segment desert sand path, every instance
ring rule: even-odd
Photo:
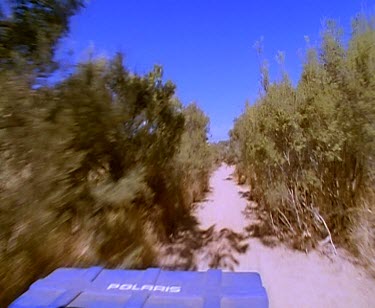
[[[316,251],[307,254],[289,249],[281,245],[271,248],[264,245],[257,239],[247,237],[244,228],[251,223],[251,219],[245,218],[243,212],[249,202],[245,196],[248,188],[237,185],[232,178],[234,167],[223,165],[213,173],[210,183],[211,190],[206,199],[198,205],[196,213],[201,228],[206,229],[214,225],[217,233],[226,228],[226,244],[219,240],[212,240],[205,248],[203,247],[196,258],[197,269],[204,270],[210,267],[210,258],[202,258],[206,250],[217,251],[226,257],[226,262],[219,258],[217,267],[227,269],[230,264],[231,270],[240,271],[256,271],[260,273],[269,296],[271,307],[375,307],[375,280],[369,277],[360,266],[355,266],[345,258],[345,251],[339,250],[339,255],[331,259]],[[232,246],[228,247],[228,240],[234,237],[227,233],[233,231],[245,236],[238,241],[249,247],[239,251]]]

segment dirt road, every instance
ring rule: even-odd
[[[232,178],[233,168],[223,165],[213,174],[210,182],[211,190],[206,200],[199,204],[196,214],[202,228],[206,229],[215,225],[208,234],[204,234],[205,241],[194,258],[197,265],[197,269],[204,270],[210,267],[215,267],[239,271],[256,271],[260,273],[269,296],[271,307],[375,307],[375,280],[369,277],[361,267],[354,265],[345,258],[345,252],[339,250],[339,255],[333,258],[332,260],[318,252],[312,252],[308,254],[291,250],[279,245],[273,248],[267,247],[257,239],[247,237],[244,228],[252,223],[251,219],[246,219],[243,213],[248,203],[246,196],[247,191],[246,187],[238,186]]]

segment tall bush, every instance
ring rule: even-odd
[[[1,73],[0,124],[0,200],[0,224],[2,230],[0,240],[0,275],[1,303],[7,303],[35,279],[60,266],[76,266],[101,265],[109,267],[147,267],[157,263],[156,242],[166,240],[172,235],[193,222],[191,203],[199,199],[207,188],[211,162],[207,141],[208,119],[195,104],[184,108],[174,97],[174,84],[162,81],[162,70],[160,66],[144,76],[133,75],[124,67],[122,58],[119,54],[112,61],[100,60],[80,65],[72,76],[56,85],[35,90],[30,88],[28,78],[8,70]]]
[[[302,74],[297,86],[293,87],[285,74],[280,82],[270,83],[255,104],[247,107],[244,113],[236,122],[231,134],[231,140],[236,150],[239,170],[246,175],[251,186],[253,196],[258,202],[265,215],[264,220],[270,230],[282,239],[292,238],[295,248],[306,249],[314,245],[320,240],[326,238],[357,251],[366,239],[366,245],[374,247],[372,202],[374,190],[374,166],[375,80],[373,72],[375,68],[375,29],[372,20],[359,15],[353,22],[352,36],[346,45],[342,40],[342,31],[333,21],[329,21],[323,34],[320,48],[308,47]],[[366,232],[359,241],[358,228],[364,224],[360,221],[366,221]],[[357,236],[354,241],[353,234]]]

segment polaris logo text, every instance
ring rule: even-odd
[[[181,287],[179,286],[172,286],[152,285],[142,285],[138,286],[137,284],[123,284],[111,283],[107,288],[107,290],[115,289],[125,291],[140,291],[144,290],[153,291],[166,292],[173,293],[177,293],[181,292]]]

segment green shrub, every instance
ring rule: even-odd
[[[0,73],[0,167],[0,225],[2,231],[0,237],[0,273],[1,303],[5,305],[27,287],[34,280],[60,266],[81,266],[98,265],[129,268],[147,267],[155,264],[157,252],[154,248],[158,241],[166,240],[180,229],[189,225],[193,221],[191,203],[201,197],[207,185],[211,162],[207,140],[208,120],[195,104],[184,108],[174,99],[174,85],[170,82],[162,83],[162,71],[159,66],[145,76],[134,75],[124,68],[122,58],[120,54],[111,61],[100,60],[80,65],[74,75],[56,85],[35,90],[30,89],[29,79],[8,70]]]
[[[375,29],[372,20],[359,16],[353,21],[353,32],[346,49],[341,39],[341,31],[332,20],[328,22],[319,48],[308,48],[302,74],[297,87],[293,87],[285,73],[281,81],[273,83],[268,82],[267,70],[263,69],[264,92],[253,106],[247,106],[246,110],[236,122],[231,134],[231,139],[237,158],[237,169],[247,177],[252,189],[252,195],[266,215],[265,222],[274,233],[285,239],[291,238],[295,247],[303,249],[313,246],[320,240],[332,235],[333,241],[355,250],[368,249],[367,258],[373,259],[374,244],[372,235],[374,231],[373,213],[369,205],[373,199],[374,187],[374,173],[375,117],[375,76]],[[366,232],[356,230],[366,221]],[[357,240],[353,240],[353,232],[357,235]],[[358,234],[363,234],[363,238],[359,241]],[[364,233],[370,236],[366,239]]]
[[[209,190],[209,179],[213,166],[213,157],[207,138],[209,126],[209,119],[199,108],[194,102],[183,109],[183,113],[185,118],[185,129],[181,141],[181,145],[177,156],[176,157],[176,166],[180,166],[178,172],[181,183],[181,188],[184,192],[186,205],[190,207],[191,203],[198,201],[203,197],[205,192]]]
[[[72,75],[55,85],[44,86],[41,77],[46,77],[59,65],[52,60],[57,42],[69,29],[69,19],[82,5],[82,1],[49,1],[10,1],[11,14],[7,16],[0,11],[0,241],[0,306],[5,306],[28,287],[30,283],[58,267],[101,265],[109,267],[137,268],[150,266],[156,263],[158,241],[166,240],[193,221],[191,203],[199,198],[207,187],[211,161],[207,143],[208,119],[195,104],[184,109],[174,96],[175,87],[171,81],[163,82],[162,68],[157,66],[148,74],[141,76],[129,72],[124,65],[122,56],[118,55],[111,60],[101,59],[78,65]]]

